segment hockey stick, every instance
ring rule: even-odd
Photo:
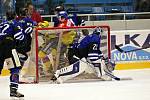
[[[114,79],[115,80],[119,81],[122,80],[131,80],[133,79],[129,77],[121,78],[120,78],[107,71],[105,71],[107,75]],[[79,60],[83,62],[88,64],[89,65],[93,67],[93,65],[91,63],[84,61],[76,56],[73,56],[74,58]]]
[[[144,49],[150,48],[150,47],[146,47],[134,49],[132,50],[126,51],[122,49],[117,45],[115,45],[115,48],[122,53],[126,53],[136,51]]]

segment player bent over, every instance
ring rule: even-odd
[[[10,74],[10,97],[15,97],[20,98],[18,97],[23,97],[25,96],[17,91],[18,90],[19,74],[21,67],[20,61],[18,55],[18,54],[15,48],[16,48],[16,41],[18,42],[22,42],[23,38],[24,40],[24,35],[22,34],[22,30],[20,26],[19,26],[17,21],[13,19],[15,18],[15,16],[15,12],[11,11],[9,11],[6,13],[7,21],[1,23],[0,26],[0,66],[2,70],[4,63],[5,59],[9,66],[10,64],[11,66],[9,68],[11,76]],[[9,58],[9,63],[8,61]],[[1,69],[0,72],[1,74]]]
[[[80,42],[73,44],[71,48],[69,48],[68,54],[68,58],[71,65],[67,67],[62,68],[56,71],[52,80],[58,83],[62,83],[67,80],[77,76],[78,75],[84,72],[89,66],[93,68],[96,73],[97,77],[101,78],[103,80],[111,80],[111,77],[107,74],[112,74],[113,69],[114,71],[115,64],[111,62],[110,61],[108,58],[105,58],[100,50],[100,43],[102,30],[100,28],[96,28],[93,32],[93,33],[84,37]]]

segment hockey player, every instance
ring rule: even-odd
[[[59,23],[57,27],[68,27],[75,26],[75,24],[72,19],[68,17],[68,15],[66,11],[61,11],[58,13],[58,17]]]
[[[24,95],[18,92],[17,93],[18,88],[19,76],[19,72],[21,68],[21,66],[18,54],[15,48],[16,48],[16,42],[20,42],[21,43],[24,38],[24,35],[22,34],[22,30],[20,26],[19,26],[17,21],[12,19],[16,18],[15,17],[15,13],[13,11],[9,11],[6,13],[7,21],[1,23],[0,26],[0,66],[2,70],[4,63],[4,61],[9,59],[10,63],[9,65],[11,66],[9,67],[10,73],[10,97],[24,97]],[[1,73],[1,70],[0,71]]]
[[[20,16],[21,16],[19,21],[19,25],[20,25],[22,29],[22,34],[23,32],[24,36],[23,42],[20,43],[19,41],[16,45],[18,46],[16,48],[19,54],[19,56],[22,66],[27,59],[28,58],[28,54],[27,54],[31,49],[32,34],[34,26],[34,21],[30,18],[28,17],[26,11],[27,13],[26,9],[27,10],[26,8],[22,8],[21,10],[20,8]]]
[[[100,50],[100,46],[101,34],[102,30],[100,28],[96,28],[93,32],[93,33],[84,37],[79,43],[75,43],[72,47],[70,53],[71,54],[69,58],[70,63],[71,65],[67,67],[65,67],[56,71],[52,80],[59,83],[63,83],[63,82],[76,76],[82,73],[86,70],[88,66],[92,66],[92,67],[96,73],[97,77],[98,77],[104,80],[111,80],[111,77],[108,76],[107,73],[112,73],[112,72],[114,69],[115,64],[111,63],[108,59],[104,57]]]
[[[74,23],[75,26],[85,26],[85,20],[84,20],[77,16],[77,13],[73,13],[72,15],[74,16],[68,16],[68,19],[71,19]],[[64,7],[60,5],[58,7],[57,5],[55,9],[55,13],[58,17],[59,13],[59,12],[63,11],[68,12],[66,11],[65,11]],[[57,27],[60,22],[59,19],[59,17],[55,18],[54,19],[54,27]]]
[[[55,9],[54,14],[56,14],[58,16],[58,14],[60,11],[64,11],[64,7],[62,6],[56,6]],[[54,27],[57,27],[59,23],[58,17],[56,17],[54,17]]]

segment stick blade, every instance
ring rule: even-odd
[[[123,80],[134,80],[130,77],[124,77],[120,78],[121,82]]]

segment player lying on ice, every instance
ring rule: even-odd
[[[82,40],[78,39],[81,41],[74,42],[74,44],[69,48],[68,53],[68,59],[70,64],[71,65],[57,70],[56,71],[52,79],[50,79],[54,81],[52,82],[61,83],[62,83],[79,75],[85,71],[88,67],[92,67],[92,68],[95,72],[97,77],[103,80],[111,80],[111,76],[107,74],[112,74],[113,69],[114,71],[115,64],[111,62],[107,57],[106,59],[100,50],[100,44],[102,29],[98,27],[98,28],[95,29],[92,34],[88,35],[86,34]]]

